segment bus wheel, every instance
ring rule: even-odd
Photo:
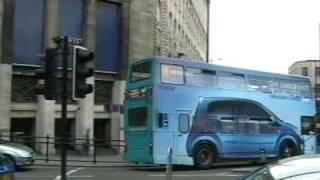
[[[216,153],[212,146],[208,144],[203,144],[199,146],[198,146],[195,151],[193,155],[194,159],[194,164],[197,169],[209,169],[213,166],[212,165],[216,159]]]
[[[298,155],[298,151],[299,152],[296,146],[293,142],[289,141],[284,141],[280,144],[279,149],[279,157],[280,159],[293,156]]]

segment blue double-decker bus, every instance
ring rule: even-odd
[[[309,78],[300,76],[279,74],[213,65],[194,61],[160,57],[155,57],[138,61],[130,66],[126,89],[125,110],[125,137],[126,145],[124,159],[131,162],[161,164],[167,164],[167,156],[168,148],[172,148],[173,155],[172,160],[173,164],[194,165],[198,168],[203,169],[210,168],[214,162],[233,159],[255,159],[280,158],[297,155],[303,153],[315,153],[315,138],[307,137],[309,127],[315,114],[315,103]]]

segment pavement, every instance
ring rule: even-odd
[[[122,156],[118,154],[97,155],[95,159],[93,155],[84,155],[68,154],[67,159],[67,164],[68,166],[87,167],[98,166],[96,167],[103,166],[122,166],[120,167],[127,166],[137,166],[136,164],[128,162],[122,160]],[[61,159],[60,155],[49,155],[48,157],[48,161],[46,160],[47,158],[45,155],[36,155],[35,165],[44,165],[55,166],[59,166],[61,162],[60,159]]]

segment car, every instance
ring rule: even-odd
[[[277,161],[266,165],[241,178],[241,180],[297,180],[320,180],[320,155],[301,155],[299,156],[295,156]]]
[[[16,143],[9,142],[4,140],[0,139],[0,154],[7,158],[9,162],[10,162],[12,167],[24,167],[28,166],[33,165],[35,158],[35,152],[29,147],[25,145]]]
[[[11,166],[12,164],[10,163],[10,159],[9,159],[6,157],[2,155],[0,155],[0,179],[3,180],[13,180],[14,178],[14,176],[15,168]]]

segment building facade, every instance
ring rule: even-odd
[[[132,0],[130,6],[130,40],[129,38],[130,45],[129,56],[131,60],[141,59],[146,56],[158,56],[181,57],[202,61],[206,61],[208,58],[208,34],[209,10],[210,0],[137,0]],[[140,41],[145,40],[144,43]]]
[[[317,112],[320,112],[320,60],[307,60],[303,61],[298,61],[293,64],[289,67],[289,74],[295,74],[305,76],[307,76],[311,78],[312,86],[314,89],[314,91],[316,99]]]
[[[94,85],[94,91],[85,98],[78,101],[68,100],[68,132],[70,138],[86,138],[111,139],[116,140],[123,139],[123,116],[121,109],[124,97],[125,81],[129,64],[134,61],[145,57],[158,55],[167,56],[182,56],[205,61],[207,52],[209,1],[205,0],[27,0],[0,0],[0,62],[0,132],[26,136],[51,137],[60,137],[61,115],[61,97],[54,100],[45,100],[43,96],[35,94],[35,87],[38,82],[34,71],[44,64],[39,55],[43,53],[45,48],[54,46],[52,38],[58,36],[69,36],[83,39],[86,47],[95,53],[95,75],[90,80]],[[44,145],[29,144],[39,151],[44,151]],[[61,92],[61,86],[57,85],[57,91]],[[51,152],[55,153],[55,148],[51,147]]]

